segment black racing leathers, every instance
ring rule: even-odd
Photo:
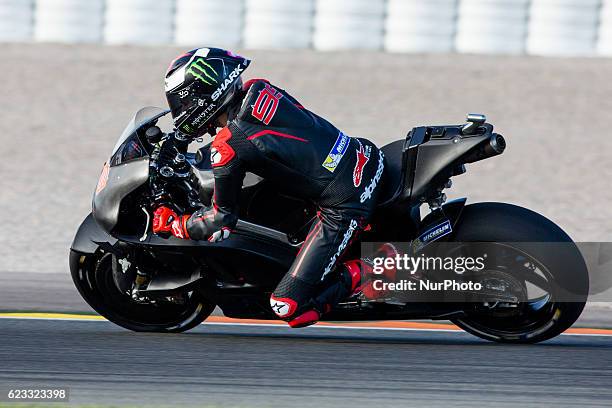
[[[186,224],[191,239],[205,239],[220,228],[233,229],[237,221],[238,198],[245,172],[249,171],[274,182],[283,190],[317,203],[320,211],[291,268],[278,286],[271,299],[272,308],[281,318],[290,319],[306,307],[314,307],[322,312],[348,294],[351,286],[350,279],[334,270],[345,251],[359,233],[366,225],[375,205],[384,169],[384,157],[374,144],[367,140],[347,136],[327,121],[306,109],[287,93],[263,80],[253,80],[245,84],[245,93],[241,107],[236,116],[216,137],[211,147],[211,161],[215,178],[215,190],[212,207],[195,212]],[[330,279],[336,274],[343,284],[330,286],[321,294],[321,281]]]

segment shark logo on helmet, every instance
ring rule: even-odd
[[[233,83],[235,79],[239,77],[242,72],[243,72],[244,68],[239,65],[235,68],[218,88],[212,93],[211,97],[213,101],[216,101],[227,88]]]

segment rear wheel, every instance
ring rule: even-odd
[[[141,332],[157,332],[174,333],[186,331],[198,325],[211,314],[214,309],[215,305],[205,299],[196,291],[174,294],[169,297],[154,299],[147,301],[135,301],[126,293],[118,288],[113,277],[113,254],[89,255],[80,254],[73,251],[71,255],[71,268],[73,280],[84,299],[100,314],[112,322],[129,330]]]
[[[487,253],[497,253],[496,258],[487,261],[487,269],[481,272],[485,278],[501,283],[521,301],[514,305],[489,304],[471,305],[466,310],[466,316],[453,322],[469,333],[488,340],[512,343],[534,343],[555,337],[570,327],[579,317],[585,305],[589,287],[588,272],[582,255],[569,236],[551,221],[532,211],[512,205],[497,203],[480,203],[466,206],[455,228],[454,242],[479,242],[494,248]],[[531,243],[564,243],[562,244],[540,245]]]

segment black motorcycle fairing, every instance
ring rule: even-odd
[[[416,162],[418,147],[428,140],[426,126],[414,129],[408,133],[405,139],[396,141],[386,145],[381,148],[385,157],[386,164],[381,203],[378,205],[384,208],[389,208],[408,207],[412,204],[411,199],[412,185],[416,170]]]
[[[171,294],[199,282],[203,291],[207,285],[214,284],[214,293],[224,293],[228,291],[245,294],[254,290],[259,294],[273,289],[292,263],[298,248],[289,244],[283,234],[271,231],[266,235],[262,235],[260,226],[255,226],[238,228],[229,240],[218,243],[203,241],[180,240],[172,237],[164,238],[150,234],[144,242],[134,236],[112,237],[99,226],[90,214],[82,223],[71,246],[71,257],[76,263],[71,265],[71,269],[78,269],[78,259],[83,256],[90,257],[102,250],[123,256],[130,251],[144,251],[154,254],[158,266],[165,264],[164,273],[157,273],[152,276],[149,290],[143,290],[143,294],[150,292],[156,295]],[[186,267],[181,271],[175,270],[171,273],[169,265],[182,265]]]
[[[118,240],[109,234],[104,229],[103,230],[90,213],[81,224],[78,229],[70,248],[74,251],[86,254],[94,254],[99,249],[101,245],[105,244],[109,246],[114,246]]]
[[[452,177],[464,172],[463,165],[486,159],[501,154],[505,148],[505,142],[502,136],[494,133],[492,124],[485,123],[473,133],[464,135],[461,126],[440,126],[415,128],[409,136],[410,140],[407,151],[413,158],[408,160],[414,165],[409,185],[405,185],[403,196],[414,202],[424,202],[439,194],[440,188]]]
[[[119,220],[119,213],[122,200],[131,193],[149,181],[149,156],[153,147],[146,139],[143,133],[145,129],[155,125],[160,117],[167,115],[169,111],[155,107],[146,107],[139,110],[132,118],[118,139],[99,182],[98,187],[94,193],[92,205],[94,219],[109,233],[113,231]]]
[[[155,234],[148,234],[144,240],[133,236],[118,236],[120,241],[137,245],[143,245],[155,250],[178,249],[189,251],[195,250],[200,251],[206,251],[210,250],[214,251],[228,248],[255,254],[267,259],[278,259],[280,263],[287,263],[285,261],[294,257],[297,252],[298,248],[289,244],[286,235],[269,229],[270,234],[243,227],[241,221],[233,232],[230,239],[214,243],[204,240],[199,241],[184,239],[179,239],[172,236],[167,238],[159,236]],[[257,229],[262,228],[259,226],[255,226]]]
[[[165,273],[162,275],[156,275],[149,283],[145,289],[142,289],[138,292],[143,295],[154,295],[161,296],[184,292],[197,286],[200,280],[203,279],[200,269],[193,269],[190,274],[185,274]]]
[[[128,195],[147,183],[149,179],[149,157],[142,157],[114,167],[110,167],[108,171],[108,180],[104,188],[98,188],[92,200],[92,212],[93,216],[103,229],[111,233],[118,223],[120,214],[120,209],[122,202]]]
[[[404,153],[404,147],[408,140],[397,140],[386,145],[380,148],[385,158],[385,168],[383,181],[381,185],[380,202],[379,206],[385,207],[392,203],[398,198],[402,191],[407,167],[406,162],[407,157]]]
[[[411,207],[427,201],[437,195],[449,179],[454,176],[462,173],[461,165],[485,159],[504,152],[505,144],[502,137],[493,133],[493,125],[485,124],[478,128],[477,132],[467,135],[462,134],[462,127],[454,125],[450,126],[431,126],[414,128],[408,134],[405,140],[395,141],[385,146],[381,149],[385,155],[386,164],[382,207],[402,208]],[[490,144],[495,144],[496,140],[500,140],[500,145],[496,148],[490,148]]]

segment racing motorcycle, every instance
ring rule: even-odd
[[[194,152],[177,153],[173,160],[161,159],[164,144],[177,142],[174,132],[164,133],[156,124],[169,111],[147,106],[136,113],[120,136],[102,172],[93,199],[92,211],[80,225],[70,249],[71,276],[80,294],[94,310],[116,324],[133,331],[182,332],[197,326],[218,307],[228,318],[277,319],[268,302],[271,293],[290,266],[316,217],[315,205],[284,192],[257,175],[248,173],[243,183],[239,221],[230,238],[218,243],[161,237],[151,232],[152,211],[163,202],[186,214],[211,202],[214,187],[209,144]],[[439,298],[370,299],[358,293],[337,305],[323,320],[339,321],[431,319],[449,320],[468,332],[487,340],[515,343],[533,343],[549,339],[565,331],[578,319],[585,305],[589,282],[585,261],[569,236],[550,220],[530,210],[509,204],[489,202],[466,205],[466,198],[446,202],[444,190],[450,187],[452,178],[466,172],[466,165],[502,154],[507,144],[483,115],[470,114],[465,124],[448,126],[425,126],[413,128],[406,137],[381,147],[386,164],[383,174],[376,174],[383,195],[367,231],[360,236],[361,242],[405,242],[416,251],[425,251],[438,243],[456,244],[452,251],[461,251],[466,242],[489,246],[487,268],[464,272],[461,278],[479,282],[482,289],[477,294],[468,290],[462,300]],[[550,250],[549,243],[563,243],[563,250]],[[569,291],[574,295],[567,299],[562,292]]]

